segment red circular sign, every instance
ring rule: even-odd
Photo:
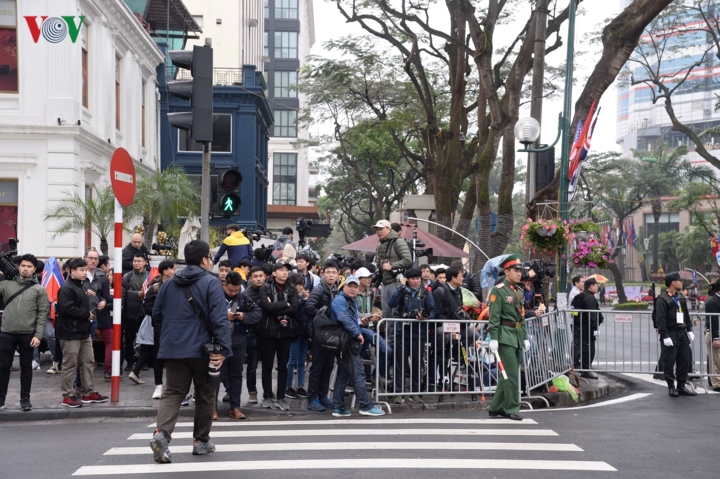
[[[114,193],[118,201],[123,207],[127,207],[131,205],[134,199],[136,191],[136,177],[135,168],[132,159],[127,151],[123,148],[118,148],[112,156],[110,168],[111,181]]]

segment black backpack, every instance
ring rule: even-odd
[[[313,340],[315,344],[337,355],[351,351],[356,354],[360,352],[360,343],[352,340],[348,331],[340,324],[330,321],[328,310],[329,306],[323,306],[317,313],[314,320],[314,333]]]

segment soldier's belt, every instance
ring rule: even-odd
[[[521,329],[521,322],[517,322],[505,320],[501,320],[499,325],[510,327],[517,329]]]

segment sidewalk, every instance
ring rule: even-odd
[[[141,372],[141,378],[147,383],[138,385],[129,380],[126,372],[122,371],[123,377],[120,383],[120,400],[116,403],[87,404],[75,409],[61,406],[62,397],[60,388],[61,374],[50,375],[46,373],[51,364],[46,354],[41,359],[41,369],[33,371],[33,381],[31,393],[32,411],[24,412],[20,410],[19,401],[20,371],[11,372],[5,409],[0,411],[0,421],[28,421],[109,417],[121,418],[138,417],[152,417],[156,415],[159,401],[151,398],[154,389],[152,369]],[[473,401],[469,395],[429,394],[423,395],[424,405],[406,402],[398,406],[388,399],[393,413],[418,412],[425,410],[483,410],[489,407],[493,396],[485,396],[485,402],[478,393],[477,401]],[[568,393],[543,394],[553,407],[566,407],[576,405],[608,395],[611,389],[606,380],[602,379],[582,384],[580,390],[580,401],[573,402]],[[284,416],[317,416],[330,414],[307,411],[305,399],[287,399],[291,411],[284,412],[274,409],[264,409],[258,404],[250,404],[244,379],[241,410],[251,419],[260,415],[265,417],[269,414]],[[99,394],[110,396],[110,382],[105,382],[102,366],[94,371],[94,385]],[[229,403],[218,402],[219,419],[227,419],[229,411]],[[181,416],[190,417],[195,413],[192,400],[189,406],[180,408]],[[545,407],[543,401],[531,400],[534,408]],[[260,376],[262,363],[257,370],[258,387],[261,391]],[[225,393],[224,387],[220,386],[220,400]],[[273,384],[277,378],[273,369]]]

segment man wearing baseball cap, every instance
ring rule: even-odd
[[[524,319],[524,295],[521,280],[523,269],[522,257],[518,254],[513,254],[508,257],[501,266],[505,273],[505,281],[491,289],[489,297],[490,310],[489,317],[490,350],[499,357],[502,362],[507,375],[507,380],[502,376],[498,376],[498,385],[489,410],[490,418],[507,418],[515,420],[523,420],[523,416],[519,414],[520,405],[519,398],[519,382],[518,371],[522,358],[523,349],[528,350],[530,346]]]
[[[679,292],[682,288],[682,280],[678,272],[670,272],[665,277],[666,290],[662,292],[655,303],[655,322],[661,341],[661,356],[660,360],[665,380],[668,386],[668,393],[670,397],[687,396],[697,396],[696,392],[685,387],[688,378],[689,360],[691,355],[690,346],[694,340],[693,324],[690,318],[686,300]]]
[[[397,276],[401,272],[410,267],[412,263],[412,258],[410,250],[406,242],[396,232],[392,230],[390,222],[386,220],[380,220],[372,227],[380,240],[376,250],[376,263],[382,274],[380,281],[382,285],[381,297],[383,317],[389,318],[393,316],[392,311],[388,304],[390,298],[398,287]]]
[[[361,357],[364,358],[369,346],[372,344],[378,348],[380,353],[379,362],[380,376],[384,378],[388,377],[387,362],[388,358],[392,359],[393,349],[389,347],[383,336],[376,333],[375,327],[382,317],[380,311],[373,307],[375,296],[372,287],[372,278],[373,274],[365,267],[361,267],[354,273],[360,282],[359,291],[356,300],[358,306],[361,331],[364,338],[364,342],[361,352]],[[366,372],[370,372],[370,368],[366,368]]]

